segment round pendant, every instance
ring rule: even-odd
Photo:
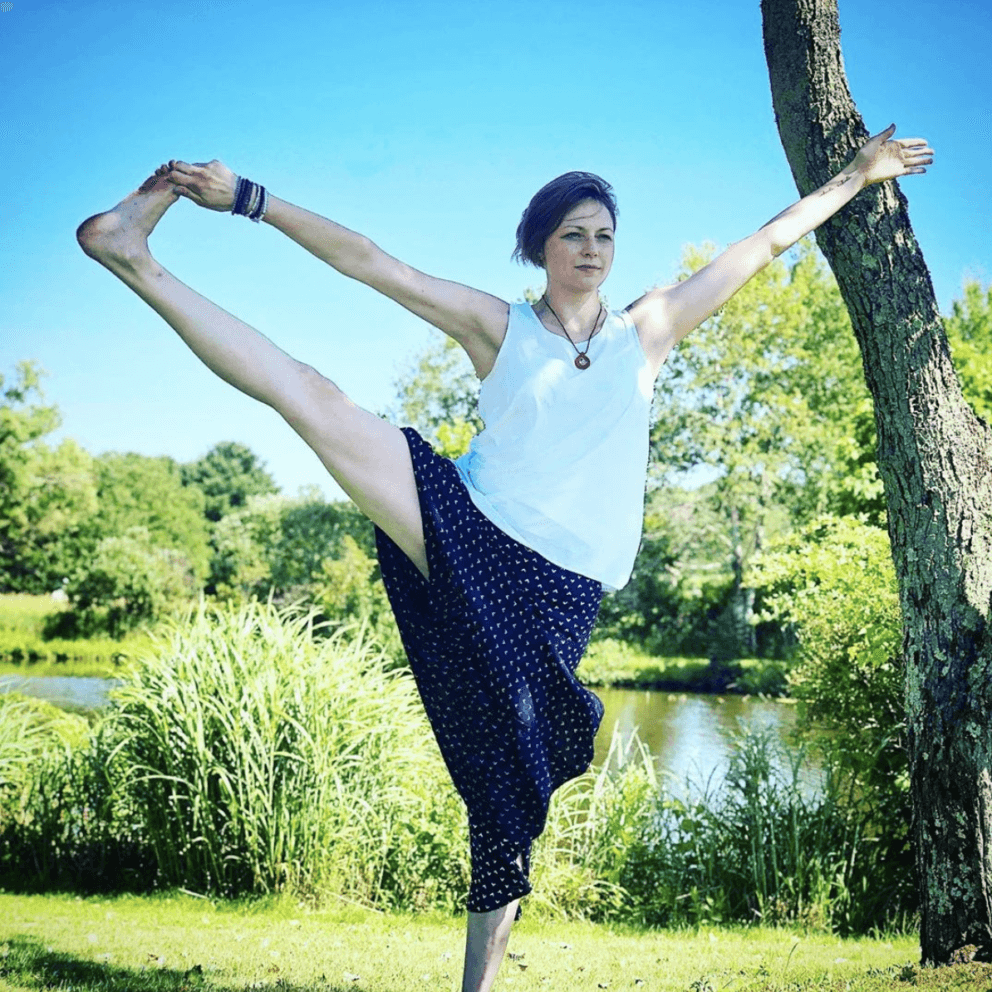
[[[580,370],[584,370],[590,367],[591,362],[587,355],[582,353],[576,355],[574,362],[575,366]]]

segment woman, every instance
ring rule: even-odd
[[[539,305],[512,305],[480,291],[425,275],[391,257],[366,238],[242,181],[219,161],[195,165],[172,160],[111,210],[88,219],[76,233],[82,247],[154,308],[211,369],[240,390],[276,409],[311,447],[344,490],[376,526],[382,572],[422,697],[448,768],[469,812],[472,867],[463,991],[488,990],[494,982],[520,898],[531,890],[527,878],[530,843],[542,830],[551,791],[587,768],[603,707],[573,676],[597,613],[602,588],[620,588],[629,576],[640,536],[651,387],[670,350],[769,262],[840,209],[865,185],[925,170],[933,155],[922,139],[893,140],[894,126],[869,140],[843,172],[678,285],[651,290],[620,313],[606,314],[597,294],[613,263],[616,208],[609,185],[589,173],[568,173],[544,187],[526,209],[517,232],[517,256],[546,270],[547,287]],[[479,408],[487,427],[457,464],[437,457],[413,430],[401,430],[354,406],[335,384],[175,279],[152,258],[146,240],[168,208],[181,196],[209,209],[238,213],[270,224],[347,276],[361,280],[452,336],[463,346],[483,382]]]

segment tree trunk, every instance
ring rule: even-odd
[[[992,961],[992,635],[988,627],[992,592],[992,432],[965,403],[951,361],[929,274],[910,226],[906,200],[894,181],[868,188],[817,232],[817,240],[837,279],[861,349],[866,380],[873,396],[878,439],[878,462],[886,493],[889,531],[902,604],[915,849],[922,908],[922,948],[924,963],[947,964],[963,946],[979,960]],[[839,172],[869,135],[849,93],[840,50],[836,0],[762,0],[765,49],[779,134],[800,192],[806,195]],[[919,179],[919,195],[926,196],[926,179]]]

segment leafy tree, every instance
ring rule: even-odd
[[[992,283],[983,291],[978,281],[970,280],[965,283],[963,299],[954,301],[951,315],[944,321],[956,369],[960,379],[963,392],[976,414],[988,422],[992,422]]]
[[[341,555],[345,538],[350,538],[365,557],[374,557],[374,542],[371,525],[351,502],[327,502],[313,498],[295,499],[280,495],[250,497],[246,506],[228,514],[217,523],[213,534],[214,557],[212,562],[211,583],[217,594],[225,598],[307,595],[314,585],[326,581],[324,563]]]
[[[829,766],[846,777],[849,793],[868,809],[872,841],[880,855],[885,877],[876,879],[876,885],[888,887],[892,905],[914,904],[910,834],[911,813],[901,621],[897,586],[887,532],[855,518],[825,517],[776,541],[754,562],[748,580],[756,587],[765,618],[794,628],[798,639],[797,656],[787,678],[791,693],[800,702],[797,730],[830,756]]]
[[[184,486],[179,465],[169,457],[150,457],[138,454],[109,452],[94,459],[98,491],[97,511],[88,521],[84,538],[94,550],[102,538],[120,536],[133,527],[146,527],[152,546],[174,550],[184,559],[197,584],[202,585],[209,572],[209,524],[204,514],[204,495],[195,485]]]
[[[321,565],[321,576],[314,585],[314,600],[328,619],[338,623],[356,623],[364,626],[386,654],[395,659],[403,658],[403,650],[384,586],[379,576],[377,562],[365,552],[351,535],[344,534],[336,557],[324,559]]]
[[[873,407],[869,396],[865,394],[847,412],[848,427],[839,438],[836,449],[833,476],[828,485],[827,510],[839,516],[861,515],[876,526],[886,526],[884,489],[877,465],[877,437]],[[952,314],[944,320],[954,362],[964,395],[976,413],[987,421],[992,421],[992,315],[992,285],[983,292],[979,282],[965,282],[963,297],[952,304]]]
[[[715,477],[709,499],[723,523],[723,557],[733,586],[728,621],[737,634],[726,642],[720,653],[753,653],[752,594],[742,580],[748,557],[763,545],[769,525],[782,526],[780,507],[797,523],[837,501],[847,487],[844,463],[865,453],[848,451],[857,426],[856,411],[868,401],[850,325],[834,281],[809,246],[800,248],[790,263],[778,259],[762,271],[719,311],[688,336],[668,359],[659,381],[652,439],[655,478],[670,483],[682,473],[704,469]],[[689,247],[684,254],[680,278],[687,277],[711,259],[714,249]]]
[[[225,600],[249,598],[253,595],[265,596],[272,587],[269,549],[273,547],[280,533],[282,510],[289,498],[282,495],[249,498],[247,505],[226,515],[215,526],[211,541],[213,549],[208,591]]]
[[[20,362],[15,383],[2,392],[0,406],[0,590],[42,593],[59,586],[78,558],[74,540],[84,520],[92,514],[96,505],[96,489],[91,457],[72,440],[64,440],[55,450],[40,440],[61,424],[57,407],[40,405],[43,395],[40,385],[41,370],[32,362]],[[0,388],[5,380],[0,375]]]
[[[372,525],[350,500],[329,502],[312,499],[302,499],[286,505],[281,516],[279,537],[271,552],[273,585],[280,590],[289,590],[295,587],[312,583],[322,572],[324,561],[339,556],[346,538],[352,539],[365,555],[375,557]]]
[[[208,519],[215,522],[233,509],[246,505],[248,497],[258,495],[270,495],[278,492],[278,486],[254,453],[245,445],[234,442],[223,442],[216,445],[200,459],[181,466],[181,477],[184,485],[195,485],[203,492],[205,499],[205,514]]]
[[[643,536],[630,581],[623,589],[604,597],[595,637],[609,637],[632,641],[656,655],[712,655],[714,645],[726,639],[721,625],[730,593],[731,580],[724,565],[728,553],[724,523],[713,506],[711,484],[692,491],[670,486],[660,487],[647,494]]]
[[[915,857],[921,897],[921,943],[924,962],[943,965],[965,946],[980,960],[992,960],[992,904],[988,897],[992,868],[992,845],[988,844],[992,805],[992,752],[988,745],[988,717],[992,703],[992,426],[975,416],[961,390],[926,266],[910,224],[906,200],[895,181],[867,189],[817,231],[817,242],[831,265],[851,316],[873,402],[879,437],[878,462],[885,489],[887,518],[902,615],[906,677],[906,733],[909,750]],[[762,0],[765,48],[775,113],[783,146],[801,195],[810,194],[842,169],[869,137],[844,78],[836,0]]]
[[[70,578],[65,587],[72,609],[57,615],[48,633],[75,636],[89,636],[104,631],[112,637],[120,637],[139,627],[153,623],[195,592],[197,585],[185,559],[173,549],[156,547],[147,528],[133,526],[120,536],[106,537],[101,540],[92,559],[83,564]]]
[[[476,408],[480,383],[469,360],[458,342],[437,332],[433,343],[417,356],[410,366],[394,384],[397,398],[395,407],[386,412],[387,417],[397,423],[414,427],[440,455],[457,457],[467,451],[472,438],[483,426]]]

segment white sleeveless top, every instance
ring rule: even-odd
[[[478,407],[486,428],[473,439],[469,451],[454,462],[477,508],[499,528],[556,565],[600,581],[609,591],[621,588],[629,580],[642,529],[653,377],[633,323],[626,311],[611,312],[589,346],[590,367],[582,371],[573,364],[576,352],[567,339],[547,331],[529,304],[511,304],[506,334],[493,367],[481,385]]]

